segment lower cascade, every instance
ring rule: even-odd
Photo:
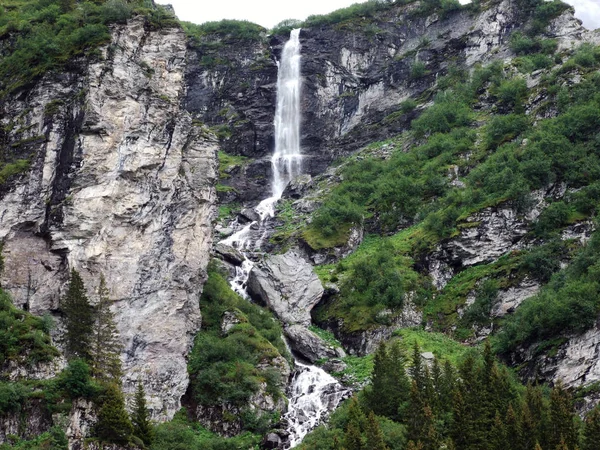
[[[278,74],[277,105],[274,124],[275,130],[275,150],[271,160],[272,173],[271,195],[253,208],[255,220],[248,224],[242,225],[236,220],[230,225],[238,231],[220,242],[236,249],[242,253],[244,260],[241,265],[236,267],[235,277],[230,281],[232,289],[244,298],[249,299],[247,288],[248,277],[254,265],[252,254],[261,251],[262,244],[268,236],[270,229],[270,220],[275,216],[275,205],[282,195],[285,188],[290,181],[302,173],[302,155],[300,151],[300,90],[301,86],[299,29],[291,30],[290,39],[284,46]],[[295,369],[288,387],[289,405],[285,417],[289,437],[285,448],[292,448],[299,444],[306,435],[326,419],[342,400],[348,397],[350,391],[342,386],[337,380],[320,368],[302,363],[295,359]]]
[[[289,389],[289,400],[288,411],[285,416],[288,423],[289,439],[289,448],[293,448],[301,442],[305,435],[319,425],[322,420],[339,405],[341,401],[347,397],[350,391],[346,389],[334,378],[323,370],[315,366],[305,365],[295,360],[296,368]]]

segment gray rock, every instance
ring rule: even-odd
[[[241,321],[236,313],[232,311],[224,311],[221,324],[221,330],[222,334],[226,335],[233,327],[241,322]]]
[[[263,440],[262,447],[262,448],[269,449],[277,449],[282,448],[283,443],[281,438],[278,434],[274,433],[268,433]]]
[[[314,272],[312,267],[296,251],[292,250],[282,255],[269,256],[254,266],[249,274],[248,291],[251,297],[269,307],[282,322],[290,325],[297,324],[310,325],[310,312],[322,297],[324,290],[320,280]]]
[[[237,266],[241,265],[245,259],[241,252],[234,248],[225,244],[221,243],[217,243],[214,247],[215,252],[221,256],[227,261]]]
[[[322,367],[326,372],[331,373],[338,373],[343,371],[347,368],[347,364],[344,362],[338,359],[330,359],[324,363]]]
[[[347,356],[342,348],[333,346],[326,342],[317,335],[302,325],[292,325],[283,330],[288,339],[289,344],[292,350],[303,358],[312,363],[320,359],[327,358],[337,358]]]
[[[123,386],[126,394],[133,394],[138,378],[142,379],[154,420],[168,420],[180,407],[180,400],[188,385],[187,356],[201,322],[198,300],[205,278],[212,240],[211,219],[214,215],[217,143],[208,129],[192,125],[191,115],[181,107],[180,99],[185,93],[184,72],[187,59],[187,38],[181,28],[147,31],[143,17],[111,27],[111,43],[99,49],[101,56],[90,62],[80,59],[75,73],[47,74],[24,95],[1,102],[0,121],[3,127],[6,118],[20,116],[32,134],[47,137],[31,146],[31,170],[13,183],[0,200],[0,238],[5,244],[5,268],[0,281],[19,307],[26,305],[35,315],[56,310],[71,268],[79,270],[93,302],[101,273],[106,278],[124,351],[122,355],[124,373]],[[50,120],[44,110],[54,99],[67,99]],[[62,329],[59,322],[54,334]]]
[[[242,218],[244,221],[249,222],[256,222],[260,221],[260,217],[259,215],[254,209],[250,208],[245,208],[239,212],[238,216]]]

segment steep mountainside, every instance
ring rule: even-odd
[[[511,420],[524,429],[527,417],[561,402],[572,430],[544,433],[544,425],[562,423],[555,414],[531,433],[544,448],[574,448],[578,440],[567,396],[573,395],[580,415],[592,410],[598,399],[600,287],[596,276],[600,252],[595,220],[599,200],[600,34],[583,28],[570,7],[556,0],[486,0],[463,6],[452,0],[370,2],[268,31],[248,22],[227,21],[197,25],[177,21],[168,10],[147,2],[64,2],[15,0],[0,8],[0,123],[0,239],[2,244],[0,324],[0,443],[16,448],[90,448],[110,443],[111,448],[288,448],[291,422],[310,420],[301,414],[336,404],[351,391],[362,392],[307,438],[304,448],[506,448],[511,431],[483,434]],[[279,60],[291,28],[301,28],[301,128],[302,175],[290,183],[277,203],[275,217],[263,216],[256,204],[272,195],[274,130]],[[108,297],[119,369],[106,379],[92,356],[71,351],[72,315],[68,302],[79,274],[91,303],[76,311],[84,324],[87,310],[101,324],[102,298]],[[287,417],[306,362],[321,367],[344,385],[329,381],[319,402]],[[146,417],[163,424],[146,433],[133,411],[144,411],[135,392],[147,401]],[[248,227],[248,248],[224,239]],[[552,394],[519,384],[529,380],[556,386]],[[89,335],[112,351],[111,340],[95,328]],[[477,431],[457,429],[469,413]],[[410,380],[398,378],[410,354]],[[461,402],[478,403],[482,404],[461,416]],[[103,276],[109,293],[97,293]],[[513,377],[491,354],[518,373]],[[512,448],[534,449],[535,440]],[[481,442],[498,438],[499,447]]]

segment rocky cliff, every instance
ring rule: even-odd
[[[198,299],[203,284],[211,246],[211,218],[215,204],[216,142],[205,128],[193,124],[190,114],[181,106],[186,94],[187,40],[182,29],[149,30],[140,18],[112,28],[110,43],[102,47],[98,58],[77,60],[67,73],[47,75],[30,88],[2,103],[2,125],[12,129],[6,144],[29,156],[31,169],[4,189],[0,207],[0,226],[5,266],[1,282],[19,306],[37,315],[51,313],[60,319],[59,301],[71,268],[79,270],[92,297],[101,273],[106,279],[123,345],[124,390],[131,393],[138,379],[143,381],[154,417],[163,420],[172,417],[188,384],[186,357],[201,320]]]

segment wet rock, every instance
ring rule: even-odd
[[[303,197],[311,186],[312,182],[312,177],[308,174],[303,174],[293,179],[288,185],[285,189],[283,193],[283,198],[299,199]]]
[[[268,433],[264,438],[262,444],[262,448],[269,449],[278,449],[283,448],[283,442],[281,438],[278,434],[274,433]]]
[[[324,290],[320,280],[314,272],[312,266],[303,259],[294,249],[282,255],[269,256],[255,265],[250,272],[248,282],[248,291],[251,297],[269,307],[281,321],[288,325],[301,324],[307,326],[311,323],[310,312],[322,297]]]
[[[223,257],[224,260],[227,261],[236,266],[240,266],[245,259],[240,251],[228,245],[222,243],[218,243],[214,245],[214,249],[217,254]]]
[[[291,349],[304,359],[312,363],[320,359],[342,357],[347,356],[342,348],[336,347],[329,344],[307,328],[301,325],[292,325],[283,330],[288,339]]]
[[[322,367],[326,372],[331,373],[337,373],[342,372],[347,368],[347,364],[344,362],[338,359],[330,359],[324,363]]]
[[[239,212],[238,216],[241,220],[242,223],[255,222],[256,222],[260,221],[260,217],[258,213],[253,209],[251,208],[245,208]]]

